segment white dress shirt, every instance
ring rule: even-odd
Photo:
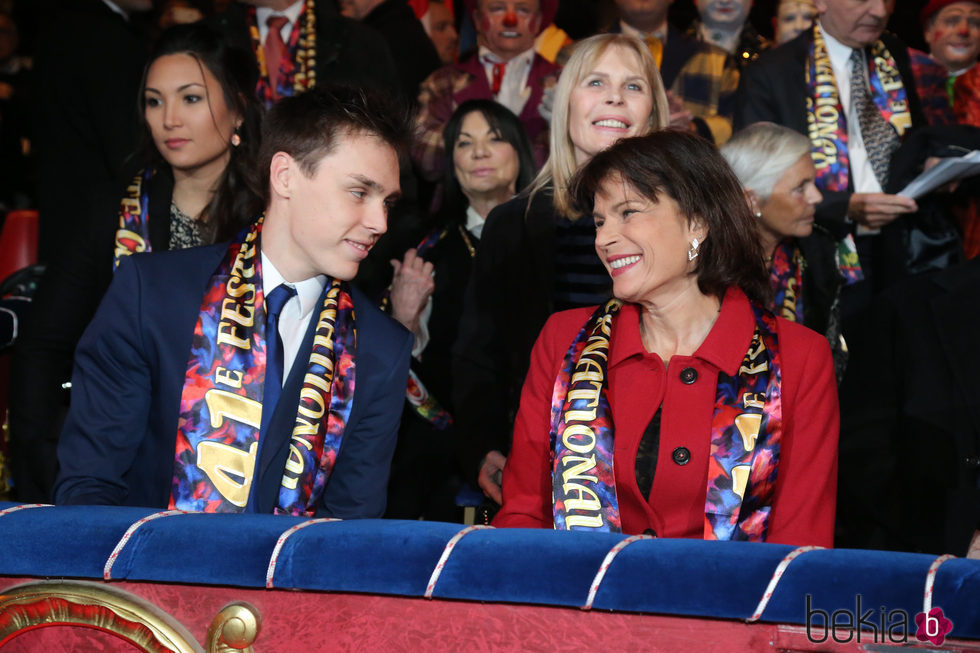
[[[484,46],[479,46],[479,59],[485,70],[488,82],[492,89],[493,79],[493,64],[506,63],[499,93],[494,99],[512,111],[516,116],[520,115],[530,95],[531,90],[527,83],[534,56],[534,47],[505,62]]]
[[[279,317],[278,330],[283,346],[283,369],[282,382],[285,383],[306,334],[315,308],[319,306],[319,300],[326,283],[326,277],[322,274],[297,283],[287,283],[269,258],[263,252],[261,255],[263,292],[266,297],[280,284],[285,284],[296,289],[297,293],[286,302]]]
[[[834,74],[840,102],[845,112],[848,132],[848,147],[851,182],[854,192],[861,193],[880,193],[882,190],[868,156],[860,129],[860,122],[852,102],[850,83],[851,68],[849,60],[854,50],[836,39],[821,28]]]
[[[110,0],[101,0],[109,9],[118,14],[122,17],[128,22],[129,18],[128,14],[121,8],[116,4]]]
[[[274,16],[283,16],[287,18],[287,22],[281,27],[280,31],[283,41],[288,45],[290,35],[294,25],[299,18],[303,5],[303,0],[298,0],[283,11],[275,11],[267,7],[256,7],[256,20],[259,31],[260,41],[264,46],[269,28],[267,22],[269,17]]]
[[[478,239],[481,238],[483,227],[485,223],[485,219],[471,206],[467,206],[465,229]]]

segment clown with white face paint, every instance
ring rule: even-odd
[[[935,0],[927,5],[922,14],[925,26],[924,36],[929,45],[932,58],[942,65],[953,75],[961,74],[977,63],[977,59],[980,54],[980,3],[972,0],[966,1],[944,2],[940,0]]]
[[[729,52],[733,52],[737,41],[752,5],[752,0],[697,0],[696,4],[700,17],[700,34],[703,40],[713,43]]]
[[[688,33],[702,41],[717,46],[729,54],[737,66],[742,67],[757,58],[759,53],[769,48],[771,43],[759,34],[747,19],[753,4],[752,0],[695,0],[700,19],[693,24]]]
[[[426,178],[435,181],[444,170],[445,161],[442,137],[443,127],[460,103],[470,99],[491,99],[503,105],[520,118],[534,149],[536,163],[539,167],[547,157],[548,123],[545,92],[555,86],[560,68],[535,52],[535,39],[541,31],[543,12],[539,0],[477,0],[470,6],[478,37],[478,52],[466,60],[439,68],[421,83],[418,98],[420,109],[418,116],[419,136],[411,154]]]
[[[928,46],[928,53],[909,48],[910,58],[918,92],[930,124],[977,124],[980,120],[980,110],[977,100],[980,95],[980,67],[977,62],[980,51],[980,0],[930,0],[920,14],[923,27],[923,34]]]

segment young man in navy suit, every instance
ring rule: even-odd
[[[407,118],[384,98],[365,91],[320,87],[277,103],[266,118],[259,160],[267,180],[265,213],[231,243],[187,250],[127,257],[76,352],[71,409],[59,446],[60,475],[54,491],[56,503],[132,505],[214,512],[255,512],[349,518],[381,516],[405,388],[413,337],[349,284],[375,241],[386,231],[387,210],[399,195],[398,153],[409,135]]]

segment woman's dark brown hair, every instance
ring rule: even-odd
[[[612,177],[619,177],[646,198],[656,202],[662,192],[673,199],[691,222],[698,222],[707,227],[707,240],[700,246],[695,271],[700,291],[721,298],[728,287],[737,286],[752,300],[766,306],[770,293],[769,277],[753,219],[738,180],[713,144],[696,135],[668,130],[623,140],[599,153],[573,177],[570,188],[579,210],[588,215],[593,212],[595,194],[603,182]]]
[[[159,167],[168,165],[155,147],[145,120],[145,98],[146,77],[152,63],[161,57],[176,54],[185,54],[193,58],[202,69],[206,68],[220,84],[224,101],[229,110],[241,117],[242,123],[236,131],[240,138],[240,146],[230,148],[229,161],[219,181],[218,187],[203,217],[210,226],[214,242],[231,239],[245,225],[255,218],[262,209],[261,187],[255,178],[255,159],[259,149],[261,109],[254,92],[258,72],[248,52],[231,45],[221,34],[203,22],[174,26],[164,31],[155,45],[143,74],[139,96],[141,114],[144,118],[144,136],[139,155],[142,164]]]

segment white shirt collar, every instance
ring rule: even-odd
[[[263,251],[261,255],[262,265],[262,277],[263,291],[265,296],[279,285],[285,284],[295,288],[300,304],[300,312],[299,319],[303,320],[310,315],[316,306],[326,284],[326,275],[320,275],[295,283],[288,283]]]
[[[465,229],[476,237],[480,239],[485,221],[483,217],[471,206],[468,206],[466,212],[466,218]]]
[[[478,48],[479,59],[485,64],[504,63],[504,60],[499,57],[484,45],[480,45]],[[533,59],[535,50],[533,46],[531,48],[517,55],[510,60],[506,62],[508,66],[515,64],[527,63],[529,65]]]
[[[298,0],[282,11],[276,11],[267,7],[256,7],[256,21],[259,26],[267,28],[267,24],[268,18],[274,15],[286,16],[291,27],[299,19],[303,5],[303,0]]]
[[[836,68],[841,61],[846,66],[851,56],[854,49],[842,43],[830,34],[820,26],[819,26],[825,42],[829,57]]]
[[[626,35],[633,36],[643,41],[645,41],[647,37],[655,37],[661,40],[662,44],[666,46],[668,33],[667,24],[665,23],[663,27],[648,33],[642,31],[630,25],[621,19],[620,22],[621,32]]]
[[[103,3],[113,12],[118,14],[128,21],[129,17],[127,13],[117,5],[110,0],[102,0]]]

